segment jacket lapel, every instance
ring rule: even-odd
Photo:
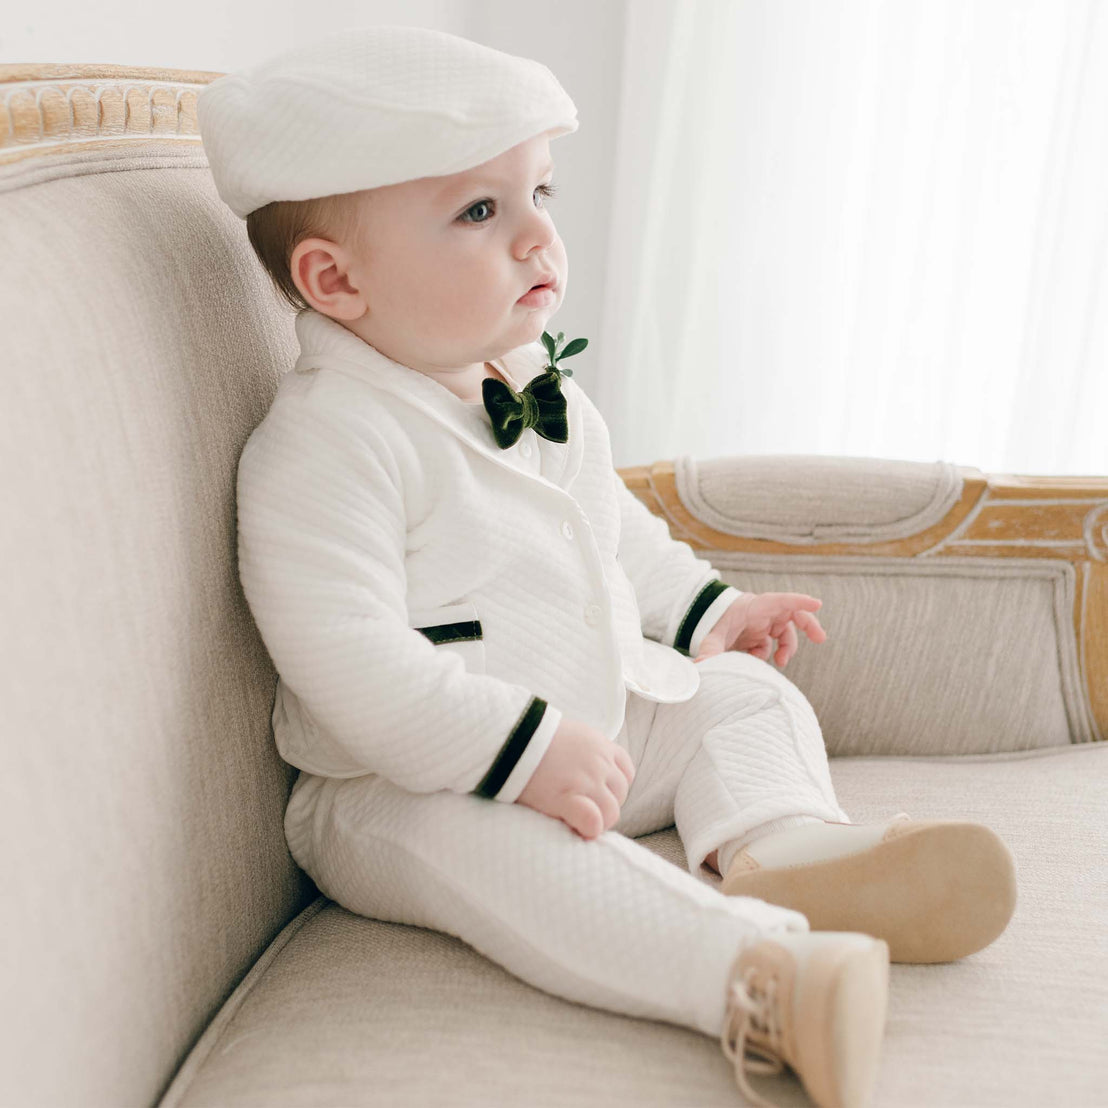
[[[441,384],[419,372],[393,361],[335,320],[311,308],[299,310],[294,325],[301,349],[294,368],[321,366],[345,372],[396,395],[433,418],[479,453],[513,472],[560,488],[571,452],[580,450],[580,433],[575,406],[566,389],[570,434],[568,443],[556,443],[535,434],[545,476],[519,469],[496,443],[489,418],[482,404],[467,404]],[[507,352],[496,363],[517,393],[526,383],[542,372],[547,359],[545,349],[538,341]]]

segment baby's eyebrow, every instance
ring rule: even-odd
[[[503,185],[509,182],[503,179],[493,178],[475,178],[469,180],[453,183],[444,187],[436,197],[437,202],[444,204],[457,194],[469,192],[482,187]],[[544,175],[555,168],[552,160],[539,170],[539,175]]]

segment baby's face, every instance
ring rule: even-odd
[[[563,299],[568,270],[565,249],[544,202],[553,171],[547,134],[540,134],[469,170],[452,175],[417,179],[352,195],[361,215],[360,242],[343,243],[332,270],[318,270],[320,291],[329,299],[320,307],[396,362],[425,371],[461,370],[497,357],[514,348],[538,339]],[[554,289],[527,304],[519,302],[534,285],[553,279]]]

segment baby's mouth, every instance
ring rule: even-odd
[[[527,292],[532,292],[536,289],[547,288],[554,292],[557,284],[557,279],[554,275],[542,282],[534,285]]]
[[[556,297],[555,288],[557,282],[553,280],[547,283],[534,285],[517,300],[529,307],[548,306],[552,304]],[[545,292],[549,292],[551,297],[545,298],[540,295]]]

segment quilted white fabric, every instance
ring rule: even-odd
[[[217,78],[198,93],[197,115],[202,141],[219,195],[240,218],[273,201],[305,199],[362,190],[424,177],[448,175],[476,166],[534,135],[548,131],[551,138],[577,130],[575,104],[546,66],[445,32],[417,27],[381,25],[338,30],[293,48],[244,71]]]
[[[569,429],[568,443],[549,442],[529,428],[509,450],[497,447],[484,405],[469,405],[432,379],[389,359],[339,323],[309,308],[295,318],[302,353],[242,451],[238,471],[239,572],[248,604],[280,676],[273,716],[275,739],[283,759],[311,774],[342,778],[378,773],[411,792],[473,791],[499,770],[500,778],[484,794],[511,803],[525,787],[563,715],[591,723],[613,739],[622,726],[627,688],[661,703],[692,697],[700,678],[690,657],[738,590],[719,581],[720,572],[681,542],[627,490],[612,464],[607,428],[593,404],[571,379],[563,379]],[[540,372],[546,353],[537,341],[501,358],[501,370],[517,390]],[[433,642],[423,629],[458,625],[472,629],[468,640]]]
[[[455,934],[518,977],[554,995],[631,1016],[669,1021],[718,1038],[723,1025],[728,973],[740,946],[780,929],[809,931],[805,915],[755,898],[720,894],[717,875],[700,865],[710,850],[771,820],[799,814],[832,821],[849,819],[836,800],[818,722],[804,695],[770,664],[744,652],[723,652],[698,664],[702,682],[694,697],[679,703],[652,703],[628,690],[624,723],[614,741],[626,749],[637,771],[615,826],[589,841],[559,821],[522,805],[501,805],[447,791],[416,795],[374,774],[344,781],[301,775],[290,797],[284,825],[291,853],[324,893],[358,915]],[[675,823],[687,857],[686,873],[633,839]]]

